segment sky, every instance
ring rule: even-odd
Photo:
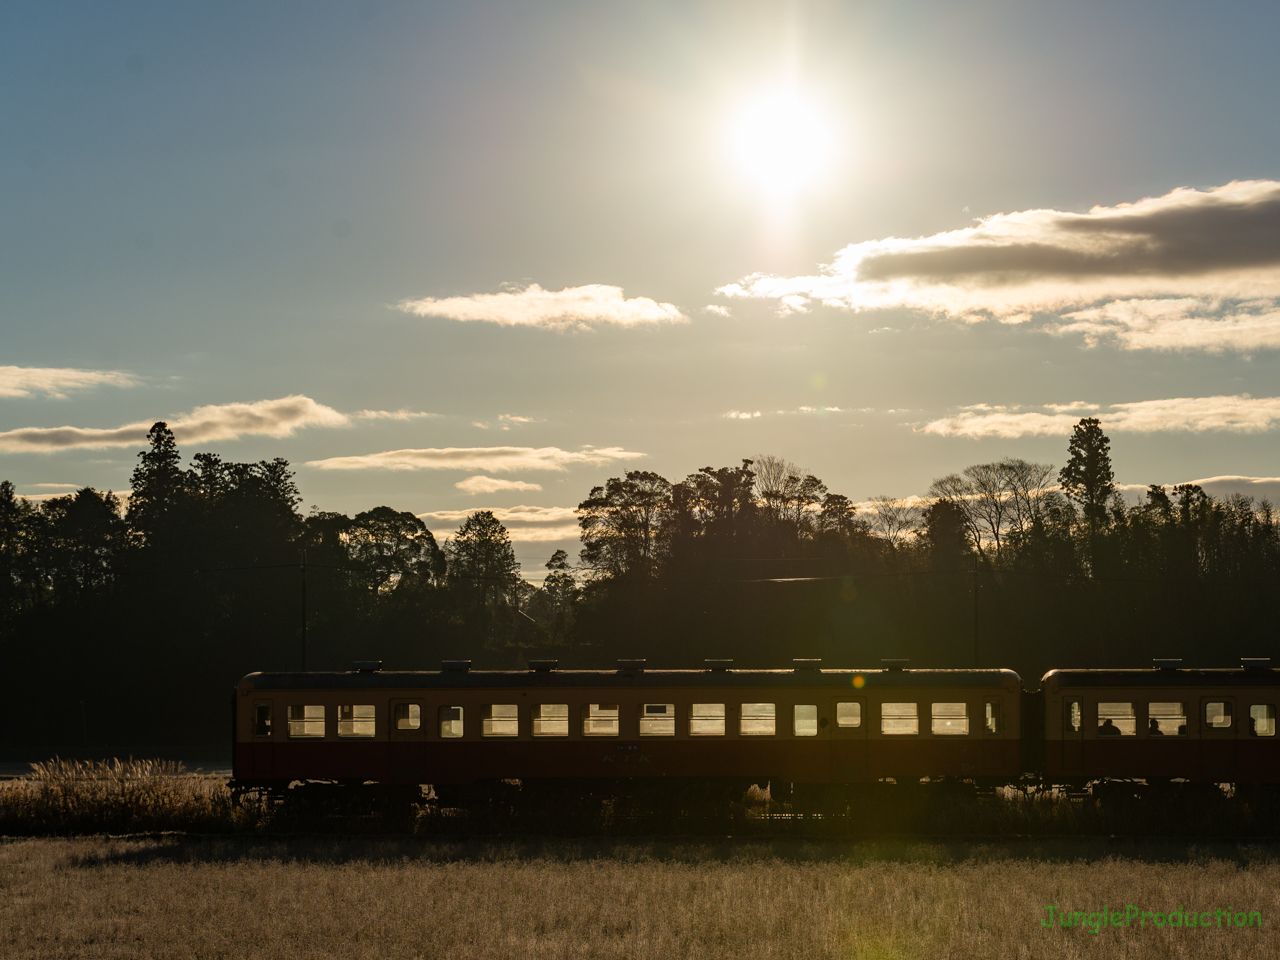
[[[207,450],[240,462],[282,456],[295,466],[304,506],[352,514],[382,504],[416,513],[443,539],[474,509],[492,509],[507,523],[526,571],[539,568],[557,546],[575,552],[573,508],[608,477],[642,468],[671,478],[767,453],[787,458],[854,500],[923,495],[935,477],[1008,456],[1062,465],[1072,423],[1096,415],[1110,435],[1117,482],[1137,487],[1203,480],[1210,492],[1280,496],[1280,58],[1280,7],[1262,3],[420,3],[312,1],[295,3],[5,3],[0,13],[0,474],[36,499],[84,486],[124,491],[148,426],[165,419],[186,456]]]

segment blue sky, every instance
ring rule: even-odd
[[[135,460],[137,424],[170,420],[187,454],[209,449],[240,461],[280,455],[295,463],[306,504],[352,513],[382,503],[421,514],[444,536],[468,509],[501,508],[534,566],[573,524],[570,509],[607,476],[642,467],[671,477],[769,452],[795,461],[853,499],[924,493],[933,477],[1008,455],[1061,464],[1070,422],[1088,412],[1108,424],[1119,482],[1139,485],[1231,476],[1211,489],[1276,494],[1278,475],[1280,305],[1280,66],[1272,49],[1280,12],[1273,4],[1086,3],[673,4],[374,3],[6,4],[0,11],[0,475],[36,497],[84,485],[122,490]]]

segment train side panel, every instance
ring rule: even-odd
[[[657,671],[629,684],[601,670],[597,676],[566,673],[530,680],[522,674],[471,674],[456,688],[437,675],[384,675],[354,681],[351,674],[250,675],[239,684],[236,711],[236,776],[246,782],[333,780],[353,782],[463,784],[492,779],[625,778],[772,778],[795,783],[856,783],[905,778],[1015,779],[1022,772],[1020,679],[1009,671],[987,671],[977,684],[941,671],[890,672],[861,671],[865,687],[854,687],[852,670],[834,679],[827,671],[812,686],[788,672],[736,671],[727,680],[704,672],[667,687]],[[603,707],[607,717],[594,719],[588,713]]]
[[[1046,674],[1042,682],[1044,727],[1044,767],[1047,778],[1058,783],[1107,779],[1177,780],[1197,783],[1280,784],[1280,739],[1276,735],[1276,712],[1280,704],[1280,675],[1271,669],[1207,670],[1154,669],[1150,670],[1056,670]]]

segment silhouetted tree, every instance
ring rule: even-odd
[[[944,498],[935,500],[921,512],[924,529],[923,538],[926,544],[931,565],[938,569],[949,570],[959,569],[968,565],[971,552],[970,524],[964,510],[953,501]]]
[[[472,513],[448,542],[447,553],[447,575],[463,593],[471,596],[477,609],[493,604],[505,604],[519,581],[519,564],[516,560],[508,532],[492,512],[486,510]]]
[[[896,546],[917,529],[920,522],[920,509],[917,504],[885,496],[872,497],[871,503],[874,510],[873,529],[892,545]]]
[[[646,471],[630,471],[622,478],[610,478],[603,487],[593,487],[587,499],[577,507],[583,547],[580,557],[583,564],[599,574],[616,577],[625,575],[646,578],[654,575],[666,547],[665,536],[671,509],[672,484],[658,474]]]
[[[430,581],[443,575],[445,563],[444,554],[422,520],[409,511],[397,511],[385,505],[356,515],[343,532],[351,562],[362,571],[361,576],[374,595],[393,590],[405,576],[417,575]]]
[[[1059,474],[1059,482],[1066,496],[1080,507],[1091,537],[1095,537],[1106,522],[1107,505],[1115,491],[1113,472],[1109,452],[1110,441],[1103,432],[1099,420],[1095,418],[1083,418],[1075,426],[1068,446],[1069,460]]]
[[[50,499],[41,506],[38,518],[38,563],[44,580],[56,596],[75,596],[106,586],[114,579],[120,558],[128,544],[128,529],[122,516],[119,498],[110,492],[104,494],[86,487],[71,495]]]
[[[141,535],[144,541],[153,544],[171,531],[184,498],[187,476],[181,467],[179,452],[174,435],[164,421],[154,423],[147,436],[149,448],[137,454],[139,461],[130,478],[131,493],[127,515],[130,526]]]
[[[14,485],[8,480],[0,482],[0,615],[14,611],[21,602],[24,584],[30,581],[28,569],[30,562],[26,534],[28,520],[32,512],[27,501],[16,496]]]

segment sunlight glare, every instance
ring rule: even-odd
[[[745,104],[738,110],[730,131],[730,149],[733,161],[746,180],[772,200],[793,199],[799,192],[814,185],[829,163],[832,145],[830,124],[813,103],[792,87],[769,92]]]

